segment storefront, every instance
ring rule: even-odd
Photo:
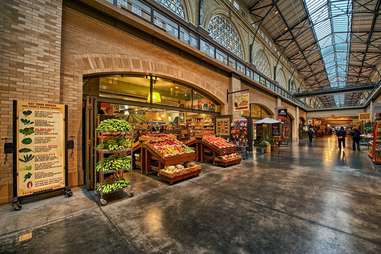
[[[103,141],[99,140],[99,134],[96,130],[101,122],[107,119],[117,119],[124,120],[131,128],[130,137],[117,137],[128,140],[131,144],[137,144],[142,136],[164,134],[186,144],[190,140],[215,134],[215,117],[220,115],[220,104],[213,97],[186,84],[154,75],[107,75],[105,76],[88,77],[84,79],[84,99],[83,120],[84,144],[87,144],[83,157],[84,173],[87,177],[86,184],[90,189],[95,188],[96,176],[95,168],[99,157],[95,151]],[[143,172],[143,166],[139,165]]]

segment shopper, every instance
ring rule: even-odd
[[[359,152],[360,150],[360,142],[361,132],[358,128],[354,128],[352,132],[353,148],[354,152],[356,149],[356,147]]]
[[[336,135],[337,134],[338,140],[338,144],[340,151],[343,148],[345,148],[345,141],[346,133],[344,127],[342,127],[337,131]]]
[[[309,144],[313,144],[312,143],[314,132],[313,128],[310,126],[308,130],[308,131]]]

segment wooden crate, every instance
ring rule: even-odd
[[[197,165],[195,166],[188,169],[190,170],[184,169],[184,174],[175,174],[177,175],[168,174],[164,172],[159,172],[159,175],[160,179],[171,184],[184,180],[189,178],[194,177],[199,175],[201,171],[201,166]]]

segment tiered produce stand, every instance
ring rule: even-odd
[[[241,162],[241,157],[238,153],[236,146],[228,142],[224,139],[219,137],[213,136],[204,136],[202,140],[202,146],[201,150],[202,161],[206,162],[210,162],[216,165],[225,167],[238,164]]]
[[[96,148],[97,152],[96,174],[97,176],[96,189],[99,199],[100,205],[105,205],[108,203],[107,199],[117,193],[126,192],[128,196],[132,196],[132,193],[127,191],[131,184],[124,177],[124,172],[131,170],[131,144],[129,130],[129,126],[127,122],[123,120],[113,119],[109,119],[101,122],[97,128],[98,136],[97,136],[99,143]]]
[[[370,141],[369,144],[368,156],[372,159],[373,163],[377,164],[381,164],[381,117],[380,115],[376,115],[376,120],[374,124],[373,133],[373,141]]]
[[[133,155],[134,165],[140,165],[143,174],[157,173],[161,180],[165,181],[171,184],[191,177],[198,176],[201,171],[201,167],[193,162],[196,158],[196,154],[194,150],[176,139],[175,135],[165,134],[161,134],[157,135],[148,135],[140,137],[140,148],[136,149]]]

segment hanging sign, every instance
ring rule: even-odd
[[[230,116],[220,116],[216,117],[216,136],[230,136],[231,130],[231,118],[233,118],[229,115]]]
[[[370,113],[359,113],[358,116],[358,120],[361,121],[370,121]]]
[[[279,108],[278,111],[278,116],[282,116],[286,117],[287,115],[287,109],[285,108]]]
[[[250,110],[249,109],[249,100],[250,96],[249,92],[245,92],[243,93],[238,93],[234,94],[233,99],[233,103],[234,111]]]
[[[32,194],[55,190],[65,187],[65,105],[59,104],[45,103],[25,101],[17,101],[15,110],[16,116],[15,122],[16,126],[15,131],[17,131],[16,136],[16,173],[17,195],[19,197],[27,196]]]

